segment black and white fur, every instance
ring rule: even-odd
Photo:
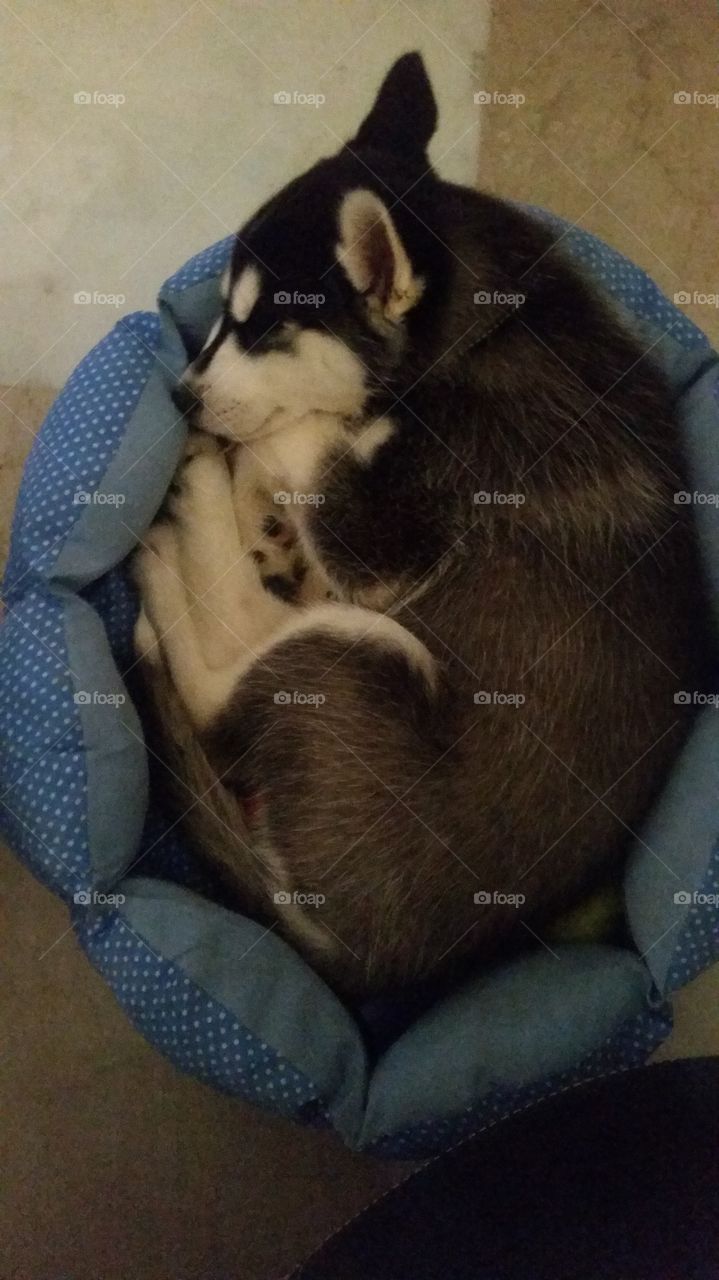
[[[658,368],[536,221],[502,201],[440,180],[426,158],[437,110],[421,60],[413,53],[395,64],[354,140],[291,183],[241,228],[222,287],[222,314],[182,380],[196,435],[170,499],[136,559],[142,606],[137,633],[158,749],[183,787],[203,798],[188,818],[196,843],[224,867],[241,904],[279,926],[340,992],[354,995],[423,978],[470,953],[486,956],[521,939],[616,868],[685,733],[689,713],[672,695],[700,681],[696,617],[703,607],[688,509],[672,503],[684,472],[669,392]]]

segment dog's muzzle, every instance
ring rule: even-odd
[[[200,398],[188,385],[183,382],[179,382],[173,389],[171,393],[172,400],[177,410],[185,416],[189,416],[201,403]]]

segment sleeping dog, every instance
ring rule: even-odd
[[[673,695],[700,686],[701,597],[689,509],[672,501],[685,482],[671,395],[651,355],[563,253],[548,227],[504,201],[440,180],[426,157],[437,108],[421,59],[413,53],[395,63],[352,142],[287,185],[240,230],[221,287],[221,311],[177,392],[192,426],[188,451],[165,505],[135,560],[142,607],[136,631],[154,752],[164,760],[194,844],[221,866],[242,908],[277,926],[342,995],[355,996],[427,978],[469,955],[484,957],[541,933],[543,922],[616,870],[686,731],[691,709]]]

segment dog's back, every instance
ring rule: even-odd
[[[674,701],[678,690],[699,688],[702,600],[688,510],[672,501],[684,484],[670,397],[659,370],[569,267],[554,259],[550,298],[537,285],[526,318],[512,319],[466,362],[464,378],[423,387],[421,416],[442,439],[418,429],[410,406],[395,440],[376,456],[373,482],[348,459],[332,471],[321,510],[308,516],[309,532],[331,574],[362,599],[376,581],[394,583],[398,598],[389,610],[434,656],[442,676],[434,697],[400,658],[328,637],[289,645],[272,657],[272,673],[258,666],[243,681],[212,742],[218,767],[247,747],[235,781],[253,791],[273,794],[264,833],[300,893],[324,895],[324,904],[304,912],[301,944],[341,990],[360,990],[420,978],[467,952],[490,955],[499,943],[515,944],[597,882],[619,864],[685,733],[690,710]],[[278,717],[271,693],[281,686],[311,690],[323,700],[320,709],[292,705]],[[382,532],[393,544],[384,561]]]
[[[419,979],[470,952],[489,956],[501,943],[514,944],[617,867],[687,730],[691,709],[675,702],[677,691],[701,688],[703,600],[688,509],[672,500],[685,483],[670,393],[658,366],[612,310],[552,245],[552,235],[519,210],[425,175],[394,213],[399,236],[416,250],[418,218],[441,244],[425,236],[422,302],[410,316],[400,357],[385,353],[370,412],[391,417],[392,431],[370,457],[340,450],[322,459],[323,505],[306,513],[305,537],[347,606],[370,605],[392,616],[372,640],[333,633],[330,623],[278,643],[269,666],[252,664],[201,740],[203,752],[230,792],[252,806],[251,840],[276,875],[272,882],[312,903],[311,909],[280,912],[282,928],[341,991],[360,992]],[[277,688],[311,690],[315,700],[276,708]],[[242,886],[251,864],[237,856],[237,883]],[[396,626],[417,642],[398,645]]]

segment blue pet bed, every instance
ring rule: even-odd
[[[218,309],[217,282],[232,247],[229,238],[196,256],[163,286],[157,313],[124,317],[75,370],[47,417],[28,461],[18,501],[4,591],[6,615],[0,630],[0,824],[10,844],[36,876],[67,902],[80,943],[138,1029],[180,1068],[226,1092],[302,1122],[333,1127],[350,1146],[394,1158],[432,1155],[485,1124],[583,1080],[643,1062],[671,1029],[670,995],[711,963],[719,951],[718,840],[719,710],[707,705],[631,855],[624,885],[633,947],[570,943],[532,953],[479,975],[411,1017],[398,1005],[367,1011],[373,1034],[381,1022],[383,1049],[371,1048],[371,1036],[281,938],[223,906],[200,866],[149,792],[147,752],[125,678],[134,661],[131,640],[137,605],[123,562],[156,513],[181,453],[185,431],[169,394],[188,357],[202,342]],[[719,494],[719,362],[702,334],[666,300],[644,273],[597,240],[552,218],[568,251],[625,307],[674,386],[696,490]],[[719,599],[719,517],[712,503],[695,503],[708,581]]]

